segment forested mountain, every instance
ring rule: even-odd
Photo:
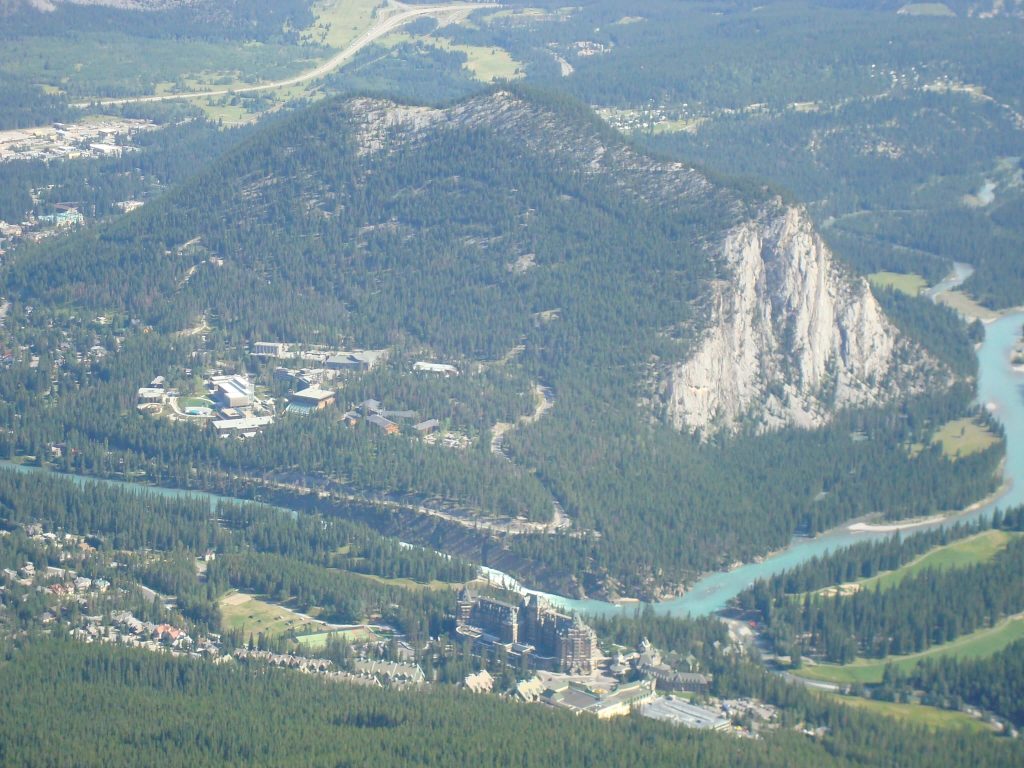
[[[291,338],[314,331],[381,346],[406,335],[448,354],[495,359],[527,337],[530,349],[544,348],[542,378],[565,359],[591,354],[605,367],[618,355],[634,386],[658,388],[670,423],[689,430],[735,429],[746,419],[765,426],[819,426],[838,408],[884,402],[895,394],[920,392],[936,368],[886,320],[864,282],[844,275],[803,213],[774,199],[746,198],[685,165],[655,161],[631,149],[580,111],[497,90],[446,110],[408,107],[371,101],[333,102],[266,132],[157,205],[106,230],[70,240],[40,257],[30,253],[8,274],[13,289],[130,313],[166,332],[189,326],[198,315],[216,313],[236,334]]]
[[[802,211],[758,187],[732,187],[682,163],[661,161],[636,151],[577,102],[504,87],[439,110],[367,99],[329,100],[265,127],[169,193],[112,224],[18,251],[3,272],[15,319],[39,330],[21,336],[34,345],[49,336],[46,323],[64,323],[67,309],[120,317],[140,330],[116,355],[50,391],[51,408],[29,394],[19,367],[0,375],[10,401],[0,412],[12,431],[7,450],[38,455],[41,446],[70,439],[75,446],[66,468],[95,473],[132,465],[162,482],[216,484],[241,470],[255,478],[288,466],[321,482],[353,483],[368,490],[444,496],[490,513],[546,520],[558,501],[573,521],[574,535],[530,534],[501,543],[519,557],[556,565],[565,579],[547,586],[575,591],[613,588],[635,593],[677,584],[687,575],[781,546],[797,529],[816,531],[852,516],[878,511],[896,517],[962,506],[991,489],[1000,446],[954,463],[935,449],[910,452],[937,424],[964,413],[971,391],[952,384],[971,348],[967,333],[954,324],[934,324],[925,308],[902,319],[929,332],[905,336],[886,317],[863,280],[845,273]],[[253,442],[222,441],[190,426],[123,414],[140,383],[172,365],[182,371],[199,352],[184,329],[205,327],[220,355],[259,339],[422,349],[503,375],[532,379],[554,390],[555,406],[547,415],[504,436],[505,461],[487,450],[488,422],[472,424],[477,448],[460,457],[347,429],[331,419],[281,423]],[[791,426],[821,426],[825,430],[761,432]],[[732,439],[710,439],[725,427]]]

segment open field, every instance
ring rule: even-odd
[[[320,649],[326,646],[329,637],[343,638],[350,643],[370,641],[380,637],[366,626],[350,628],[328,632],[322,632],[298,636],[296,640],[301,644],[312,650]]]
[[[985,427],[978,424],[970,418],[963,418],[951,421],[940,427],[932,437],[932,443],[941,443],[944,455],[950,458],[959,458],[983,451],[1000,441],[999,438],[993,434]]]
[[[915,274],[908,274],[883,271],[871,274],[868,278],[872,285],[896,290],[911,296],[916,296],[927,286],[927,282],[922,276]]]
[[[514,79],[521,76],[520,70],[521,64],[502,48],[455,44],[442,37],[428,36],[413,36],[406,33],[401,33],[387,36],[379,42],[383,45],[390,47],[415,40],[420,43],[434,46],[450,52],[459,52],[465,54],[467,59],[463,66],[476,79],[482,82],[489,83],[499,79]]]
[[[1019,614],[999,622],[995,627],[983,629],[920,653],[877,660],[859,659],[847,665],[820,664],[802,667],[797,674],[808,679],[837,683],[841,685],[857,683],[876,684],[881,682],[886,664],[891,663],[902,671],[909,672],[919,662],[927,658],[950,656],[964,659],[989,657],[1017,640],[1024,638],[1024,615]]]
[[[960,729],[975,732],[991,732],[990,728],[983,722],[965,713],[916,704],[904,704],[871,700],[853,696],[844,696],[833,694],[824,694],[848,706],[859,708],[885,717],[916,725],[939,729]]]
[[[960,568],[989,561],[1005,548],[1013,536],[1020,535],[996,530],[989,530],[932,550],[895,571],[890,571],[859,582],[861,589],[873,589],[878,586],[885,590],[898,584],[904,579],[927,569],[943,569]]]
[[[197,104],[203,111],[208,119],[215,122],[220,121],[227,125],[234,125],[249,122],[256,119],[258,115],[250,112],[242,105],[221,104],[212,99]]]
[[[348,571],[349,574],[370,580],[381,584],[400,587],[410,589],[437,591],[447,589],[456,589],[464,586],[460,583],[451,583],[437,580],[433,580],[428,583],[423,583],[407,578],[387,578],[372,574],[365,574],[352,571]]]
[[[380,0],[324,0],[315,4],[313,8],[315,19],[313,26],[303,32],[303,39],[338,49],[344,48],[361,33],[368,29],[374,21],[374,11],[384,5]]]
[[[220,599],[220,607],[224,629],[243,630],[246,635],[262,633],[267,636],[283,635],[287,632],[305,633],[318,632],[329,629],[329,625],[319,621],[309,621],[283,606],[265,601],[250,594],[230,590]]]
[[[937,301],[953,309],[969,319],[979,319],[983,321],[991,321],[1000,317],[998,313],[979,304],[964,293],[959,291],[948,291],[937,296]]]

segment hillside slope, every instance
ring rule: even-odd
[[[555,505],[573,522],[569,535],[533,534],[503,538],[462,555],[495,563],[510,552],[536,582],[565,591],[643,594],[675,589],[687,576],[783,545],[797,529],[813,531],[874,511],[898,518],[971,502],[990,488],[997,452],[955,465],[933,450],[910,455],[904,446],[926,442],[928,423],[962,413],[970,394],[948,388],[950,373],[888,322],[862,280],[851,278],[823,246],[804,212],[762,191],[734,189],[685,164],[654,159],[633,149],[583,107],[528,92],[499,89],[441,109],[362,99],[327,101],[260,130],[190,182],[110,225],[21,251],[3,272],[6,287],[17,306],[82,307],[151,331],[79,391],[79,381],[59,389],[62,405],[28,414],[29,401],[0,412],[0,423],[16,427],[24,417],[47,424],[13,442],[23,452],[40,443],[85,440],[132,452],[124,460],[160,476],[169,464],[182,473],[197,456],[208,475],[275,473],[283,460],[316,484],[347,483],[357,471],[364,490],[438,496],[483,515],[502,514],[483,501],[501,497],[504,511],[546,521]],[[552,392],[554,406],[502,435],[498,455],[489,439],[498,411],[507,423],[531,408],[462,408],[471,453],[461,459],[430,446],[345,429],[335,418],[303,423],[285,419],[264,437],[243,443],[221,441],[183,426],[172,434],[141,416],[122,426],[137,385],[171,366],[192,367],[182,330],[204,328],[205,355],[228,360],[256,340],[300,341],[369,348],[387,346],[485,372],[512,397],[525,380]],[[391,368],[353,398],[379,397],[385,383],[406,403],[421,396],[403,368]],[[931,398],[903,417],[903,398],[926,391]],[[132,368],[154,359],[157,339],[165,361],[150,373]],[[450,537],[428,541],[432,547],[455,546]],[[458,465],[459,482],[444,474]]]
[[[588,345],[631,344],[657,355],[657,376],[670,423],[692,431],[737,426],[746,415],[765,427],[820,426],[836,408],[875,403],[920,390],[936,367],[886,320],[864,283],[839,270],[803,213],[776,200],[747,201],[682,163],[661,162],[639,154],[592,121],[508,92],[498,91],[443,109],[401,106],[367,99],[331,103],[246,145],[188,188],[85,243],[75,242],[13,277],[25,287],[49,284],[60,297],[128,311],[165,330],[191,326],[198,314],[219,314],[243,335],[297,336],[315,329],[366,344],[384,344],[403,334],[449,352],[480,358],[497,357],[532,333],[538,314],[558,309],[559,322]]]

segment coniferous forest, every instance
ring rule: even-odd
[[[1021,0],[588,1],[506,0],[433,10],[422,0],[196,0],[185,3],[0,0],[0,765],[591,766],[994,767],[1024,765],[1024,506],[979,516],[974,506],[1017,503],[1015,403],[1024,359],[1019,310],[1024,304],[1024,5]],[[798,543],[845,525],[869,539],[807,560]],[[608,720],[568,708],[633,690],[627,705]],[[691,597],[717,604],[682,617]]]

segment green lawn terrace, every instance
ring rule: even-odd
[[[946,656],[963,659],[975,659],[986,658],[1004,649],[1014,642],[1024,638],[1024,615],[1017,615],[999,622],[993,627],[982,629],[945,644],[934,646],[920,653],[888,657],[884,659],[859,659],[847,665],[825,664],[805,664],[796,674],[801,677],[816,681],[834,683],[840,685],[861,683],[866,685],[882,683],[885,667],[890,663],[902,672],[909,672],[919,663],[927,659],[936,659]]]
[[[318,632],[296,636],[295,640],[307,650],[316,650],[324,648],[330,640],[344,641],[349,644],[378,641],[387,639],[393,636],[393,632],[380,627],[373,628],[369,625],[364,624],[345,627],[323,632]]]

